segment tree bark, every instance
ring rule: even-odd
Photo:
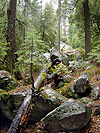
[[[15,32],[15,26],[16,12],[16,6],[17,0],[10,0],[10,2],[9,7],[7,11],[8,21],[8,39],[9,47],[8,56],[7,54],[10,64],[10,66],[12,73],[15,68],[15,64],[17,61],[17,56],[18,58],[17,54],[14,53],[17,51],[16,47]]]
[[[57,49],[60,50],[60,31],[61,19],[61,0],[58,0],[58,42]]]
[[[84,23],[85,37],[85,56],[87,59],[88,56],[89,51],[90,53],[91,47],[91,41],[90,28],[90,13],[89,9],[88,0],[85,0],[84,4],[83,2],[84,14]]]

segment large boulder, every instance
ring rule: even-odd
[[[32,110],[29,118],[29,122],[36,122],[38,121],[51,111],[63,103],[67,101],[67,98],[64,97],[54,90],[48,87],[46,88],[45,86],[45,89],[40,93],[42,94],[38,96],[35,100],[35,105]]]
[[[4,70],[0,70],[0,89],[7,90],[7,91],[13,89],[17,87],[17,83],[15,79],[9,74],[11,73],[8,73],[8,72]]]
[[[72,50],[72,47],[61,41],[60,44],[60,49],[64,55],[65,54],[69,52],[68,51]]]
[[[67,54],[68,55],[64,54],[63,53],[63,57],[62,61],[64,65],[69,66],[70,63],[68,62],[72,61],[72,56]]]
[[[69,64],[71,68],[71,66],[77,68],[78,68],[78,67],[80,63],[80,66],[83,61],[83,60],[81,56],[76,54],[76,53],[72,51],[73,52],[69,53],[63,54],[63,64],[66,64],[64,65],[69,66]]]
[[[53,47],[50,51],[50,58],[52,63],[56,62],[54,61],[57,60],[62,61],[62,56],[59,51],[58,51]]]
[[[79,77],[79,78],[74,81],[74,83],[73,88],[76,93],[80,95],[85,95],[90,92],[90,88],[89,79],[89,73],[85,72],[84,74]]]
[[[43,59],[44,57],[49,63],[50,59],[50,53],[48,52],[49,53],[44,53],[43,55]]]
[[[29,122],[36,122],[42,118],[48,113],[57,107],[62,103],[66,102],[67,100],[68,99],[64,97],[58,93],[54,90],[48,87],[47,88],[45,87],[43,91],[42,91],[40,95],[38,95],[35,99],[35,104],[32,110],[29,118]],[[25,97],[25,94],[23,93],[19,93],[9,94],[5,92],[2,95],[1,93],[0,100],[0,106],[2,111],[5,116],[6,117],[12,120],[13,120],[13,119],[17,113],[19,108],[21,105]],[[33,99],[34,101],[34,96]]]
[[[5,117],[9,118],[9,119],[13,120],[13,119],[17,113],[18,110],[24,99],[25,95],[19,94],[21,93],[17,94],[9,94],[5,92],[2,94],[1,93],[0,100],[0,106],[3,113]]]
[[[91,116],[91,109],[88,107],[87,107],[83,104],[79,102],[67,102],[58,107],[48,114],[42,119],[43,124],[44,123],[46,130],[50,133],[66,132],[68,132],[82,129],[84,127],[89,123]]]

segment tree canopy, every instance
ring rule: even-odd
[[[9,24],[11,24],[11,20],[8,18],[11,17],[11,13],[7,15],[7,11],[10,11],[10,6],[13,2],[10,0],[3,0],[1,1],[0,2],[0,35],[0,69],[4,69],[4,68],[11,72],[15,72],[17,68],[18,71],[22,70],[26,70],[28,68],[24,66],[29,66],[31,62],[30,57],[30,53],[33,53],[33,58],[34,62],[33,63],[35,67],[37,66],[38,68],[38,63],[44,62],[44,61],[41,55],[44,53],[48,52],[49,49],[53,47],[57,48],[59,43],[59,48],[60,46],[60,41],[66,42],[66,43],[74,48],[81,48],[85,49],[86,55],[90,58],[98,57],[99,62],[100,60],[100,7],[99,9],[100,1],[98,0],[58,0],[58,6],[57,10],[53,8],[54,1],[53,0],[47,3],[46,2],[45,8],[42,2],[43,1],[33,0],[15,0],[16,4],[15,9],[16,7],[15,14],[13,24],[15,23],[15,27],[13,26],[11,31],[11,27],[9,27]],[[14,59],[15,54],[16,55],[18,56]],[[11,48],[12,49],[12,53],[14,54],[11,54]],[[13,31],[11,36],[11,33],[12,29]],[[6,58],[10,56],[10,59]],[[15,66],[13,67],[11,69],[11,66]],[[14,33],[15,30],[15,35]]]

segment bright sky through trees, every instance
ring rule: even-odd
[[[39,0],[37,1],[42,2],[44,8],[47,2],[48,4],[50,2],[52,4],[54,9],[56,10],[58,5],[56,4],[58,4],[57,0]]]

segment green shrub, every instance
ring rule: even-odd
[[[80,52],[81,58],[82,56],[84,60],[85,58],[85,49],[84,49],[80,47],[79,49],[78,47],[79,54]]]
[[[92,49],[90,53],[89,54],[89,59],[92,59],[97,57],[98,61],[96,62],[100,62],[100,44],[98,45]]]

